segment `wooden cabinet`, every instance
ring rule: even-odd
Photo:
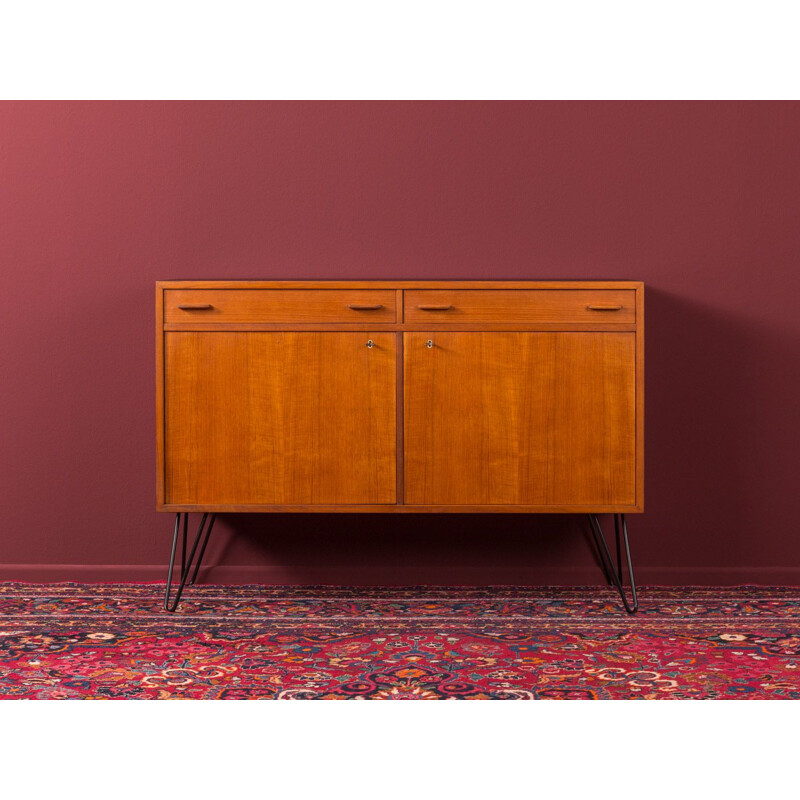
[[[601,319],[597,315],[614,314],[607,321],[617,324],[635,322],[635,289],[576,289],[423,289],[404,292],[405,321],[411,323],[483,323],[528,324],[534,327],[541,324],[595,323]]]
[[[635,333],[597,332],[436,332],[404,333],[405,467],[405,503],[422,505],[635,506]]]
[[[208,505],[359,504],[396,503],[396,337],[391,333],[260,331],[172,331],[165,333],[166,409],[165,490],[170,504],[201,506]]]
[[[396,322],[396,292],[389,290],[279,289],[187,289],[169,289],[164,292],[164,318],[166,322],[179,324],[199,322],[214,324],[225,323],[327,323],[350,322],[355,323]]]
[[[184,282],[157,283],[157,508],[164,511],[571,512],[637,512],[643,510],[643,414],[644,324],[643,285],[633,282]]]

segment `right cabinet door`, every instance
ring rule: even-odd
[[[581,506],[636,505],[635,334],[628,332],[438,332],[404,334],[404,480],[406,504]]]

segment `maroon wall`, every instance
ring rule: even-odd
[[[8,103],[0,104],[0,261],[2,265],[0,578],[60,579],[161,578],[173,520],[154,509],[154,280],[159,279],[403,279],[643,279],[647,285],[647,512],[631,519],[632,544],[642,580],[665,582],[800,582],[797,498],[800,443],[800,103],[323,103]],[[210,553],[211,579],[316,582],[600,582],[580,520],[554,517],[486,516],[302,516],[222,517]]]

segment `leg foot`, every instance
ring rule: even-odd
[[[589,514],[589,520],[598,548],[602,565],[607,581],[617,588],[626,611],[630,614],[634,614],[638,609],[638,599],[628,537],[625,514],[614,514],[614,520],[617,563],[615,567],[597,515]],[[623,586],[622,546],[624,546],[630,584],[631,601],[629,601]]]
[[[176,518],[166,586],[165,590],[164,607],[167,612],[174,612],[179,604],[185,586],[193,584],[196,578],[210,535],[216,515],[204,513],[201,519],[199,527],[187,559],[188,513],[177,513]],[[171,598],[173,586],[173,575],[179,537],[182,541],[180,578],[173,598]],[[202,538],[203,542],[196,562],[194,562],[196,552]],[[181,521],[183,522],[181,537]],[[188,579],[191,572],[191,580]]]

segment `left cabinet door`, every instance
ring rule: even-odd
[[[391,333],[317,332],[169,332],[165,333],[164,361],[165,377],[165,492],[167,504],[206,505],[386,504],[396,503],[396,335]]]

